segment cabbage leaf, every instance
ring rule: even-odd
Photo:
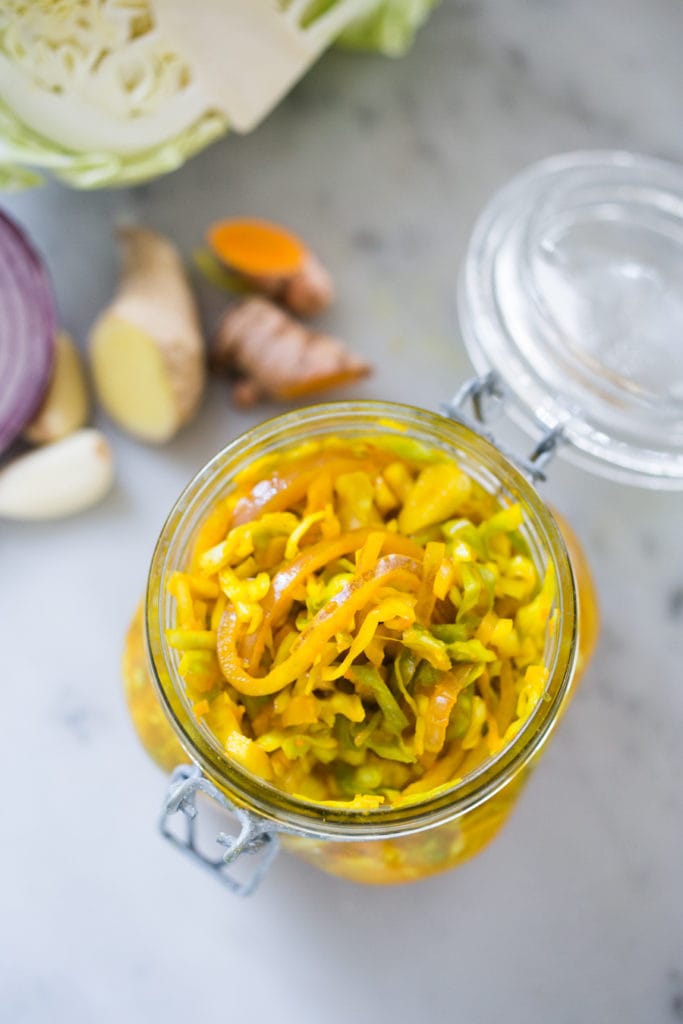
[[[338,40],[339,45],[356,49],[375,50],[391,56],[402,56],[411,45],[416,31],[424,22],[441,0],[383,0],[380,5],[365,16],[354,21],[343,31]]]

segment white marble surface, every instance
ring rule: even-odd
[[[0,1019],[8,1024],[244,1020],[325,1024],[432,1021],[521,1024],[666,1024],[683,1018],[683,495],[644,493],[599,480],[558,462],[544,493],[570,518],[585,543],[598,580],[604,620],[603,640],[585,683],[503,835],[474,862],[449,875],[395,890],[369,890],[334,880],[282,855],[255,899],[236,901],[162,842],[154,828],[164,782],[137,745],[123,707],[118,670],[122,633],[143,585],[147,561],[165,512],[185,481],[215,450],[254,419],[233,412],[222,388],[215,385],[201,417],[168,448],[152,452],[103,424],[117,452],[118,482],[114,493],[94,512],[53,526],[0,526],[0,625],[4,688],[0,870]],[[341,300],[327,322],[375,360],[378,372],[358,392],[435,406],[468,371],[455,319],[454,281],[473,219],[490,192],[525,164],[554,150],[616,145],[683,160],[681,125],[683,4],[679,0],[446,2],[403,62],[333,53],[254,136],[227,139],[166,180],[128,192],[77,194],[52,186],[6,203],[43,248],[54,275],[63,321],[81,339],[113,287],[115,267],[109,227],[128,214],[172,234],[189,254],[210,219],[250,212],[287,220],[317,247],[336,272]],[[216,315],[204,288],[207,321]]]

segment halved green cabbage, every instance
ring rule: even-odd
[[[171,0],[5,0],[0,7],[0,189],[16,189],[38,184],[42,179],[36,168],[45,169],[72,186],[83,188],[133,184],[169,172],[227,131],[231,120],[240,126],[202,81],[201,34],[193,33],[194,48],[182,49],[182,35],[167,32]],[[439,0],[273,0],[222,0],[232,27],[243,16],[246,29],[253,30],[256,7],[263,8],[264,30],[268,22],[270,53],[282,34],[277,19],[288,19],[289,32],[313,35],[317,27],[330,26],[342,45],[398,54],[408,48],[415,30]],[[207,47],[215,54],[215,25],[222,18],[221,0],[212,0],[213,19],[202,17],[207,26]],[[244,72],[253,82],[254,62],[249,60]],[[301,74],[313,59],[301,55]],[[274,82],[273,103],[283,92]],[[292,63],[292,52],[283,55],[283,63]],[[272,74],[273,60],[263,74]]]

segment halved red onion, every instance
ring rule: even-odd
[[[0,454],[4,451],[19,434],[36,412],[45,393],[53,366],[56,323],[55,307],[51,284],[43,262],[24,233],[4,212],[0,211]]]

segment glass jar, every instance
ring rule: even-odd
[[[161,827],[169,835],[168,816],[180,809],[192,823],[199,791],[209,795],[235,816],[241,828],[237,839],[218,836],[227,851],[223,858],[200,858],[221,872],[243,852],[265,851],[265,863],[279,843],[320,868],[359,882],[404,882],[452,867],[478,852],[500,829],[513,807],[531,767],[571,697],[595,644],[598,629],[597,604],[586,560],[568,525],[554,517],[532,485],[545,458],[555,450],[589,470],[627,483],[661,489],[683,488],[683,204],[683,172],[671,164],[623,152],[588,152],[553,157],[528,169],[494,196],[476,223],[460,282],[459,313],[463,338],[479,377],[465,384],[443,416],[398,404],[355,402],[319,406],[280,417],[242,436],[212,460],[183,493],[165,525],[153,559],[146,602],[130,631],[124,668],[130,710],[144,746],[164,769],[189,759],[195,767],[174,773]],[[169,572],[183,565],[198,525],[241,470],[257,458],[314,437],[398,433],[455,455],[465,470],[502,501],[517,500],[524,507],[526,538],[538,568],[551,562],[557,578],[557,627],[547,635],[545,659],[550,670],[544,699],[505,748],[447,789],[411,805],[367,811],[329,809],[285,794],[231,763],[192,715],[163,633],[174,613],[164,585]],[[491,407],[502,405],[538,443],[529,460],[507,456],[483,427]],[[225,877],[236,890],[249,891],[262,869],[245,886]],[[191,826],[183,846],[198,854]]]
[[[132,626],[126,656],[127,693],[133,718],[145,748],[165,770],[189,757],[215,789],[237,807],[256,817],[261,835],[278,835],[283,846],[316,866],[354,881],[386,884],[417,879],[454,866],[475,854],[496,834],[512,810],[530,768],[570,698],[595,641],[595,598],[586,565],[578,556],[579,575],[575,574],[560,528],[532,485],[495,446],[464,424],[409,406],[375,402],[349,402],[321,405],[276,418],[238,438],[205,467],[182,494],[163,529],[152,561],[144,616],[154,687],[149,682],[144,663],[140,613]],[[540,576],[551,563],[557,578],[558,627],[548,633],[545,656],[549,674],[545,696],[513,741],[496,756],[443,793],[400,808],[385,807],[370,811],[333,809],[289,795],[248,773],[228,758],[218,742],[194,716],[177,669],[178,656],[165,642],[165,630],[173,626],[175,611],[166,587],[169,574],[187,564],[198,528],[219,500],[231,491],[236,476],[257,459],[316,438],[392,437],[405,435],[429,448],[446,451],[476,480],[503,503],[519,502],[525,511],[524,535]]]

